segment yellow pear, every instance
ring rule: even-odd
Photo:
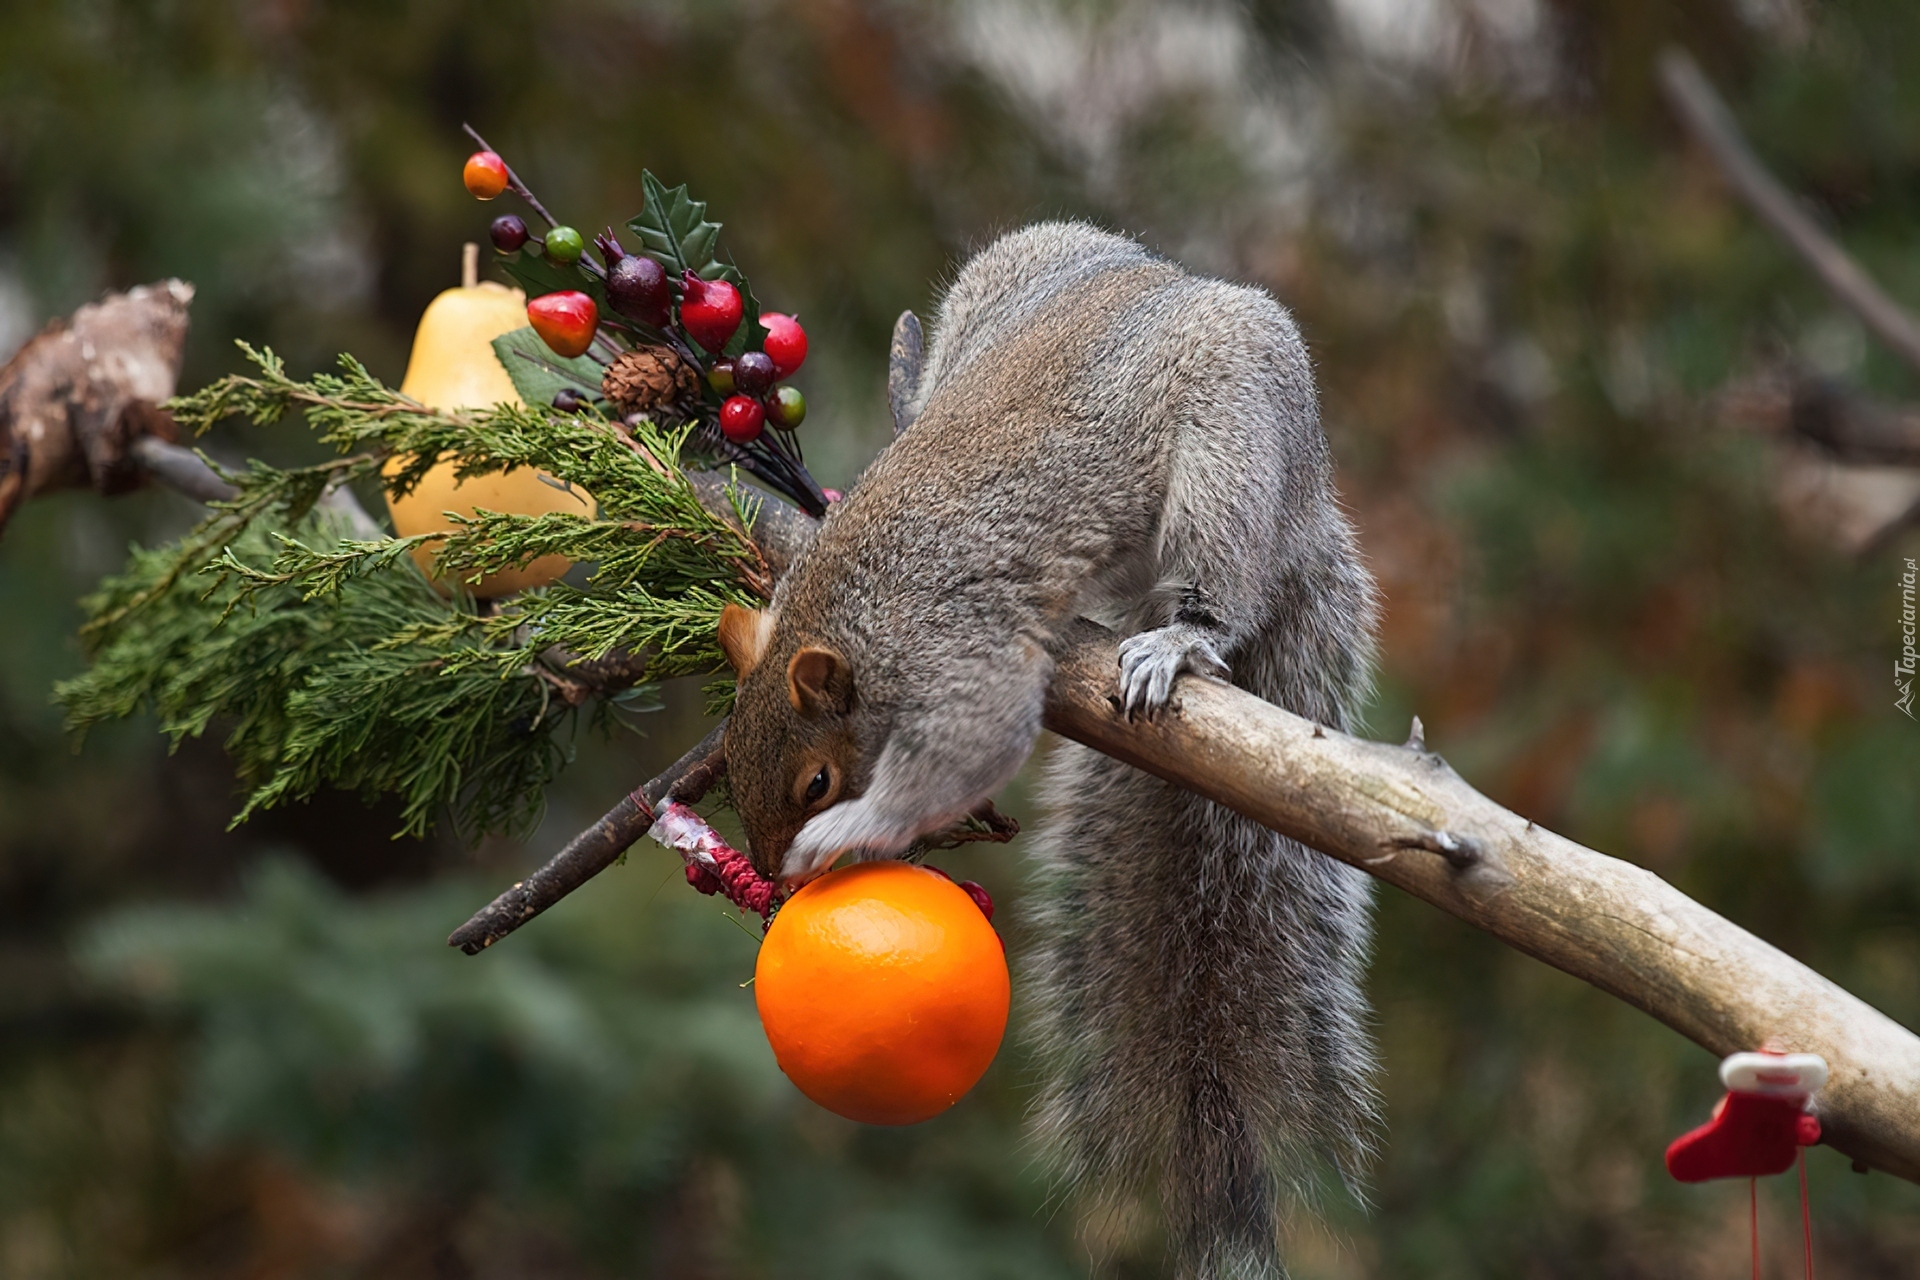
[[[492,282],[473,283],[474,246],[469,246],[464,286],[444,291],[429,304],[418,325],[401,392],[422,403],[440,409],[489,407],[499,402],[523,404],[490,344],[494,338],[526,325],[524,293]],[[407,497],[387,500],[395,531],[401,537],[456,530],[446,512],[470,516],[480,509],[526,515],[563,511],[591,517],[595,510],[589,494],[561,489],[528,467],[455,481],[455,462],[449,458],[436,464]],[[478,597],[490,599],[555,582],[571,565],[565,556],[540,557],[522,568],[500,571],[466,588]],[[412,555],[423,570],[430,573],[439,541],[418,546]],[[401,459],[387,462],[388,475],[399,469]]]

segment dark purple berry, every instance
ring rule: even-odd
[[[577,392],[570,388],[563,388],[554,395],[552,402],[552,408],[564,413],[576,413],[585,407],[586,402]]]
[[[496,249],[503,254],[512,253],[520,249],[529,240],[529,231],[523,220],[515,215],[507,214],[495,218],[490,225],[490,238]]]
[[[609,303],[615,311],[656,328],[664,328],[669,320],[671,295],[665,271],[657,261],[643,254],[622,257],[610,265],[607,280],[607,294]]]
[[[760,351],[747,351],[734,359],[734,380],[739,393],[757,397],[765,394],[772,386],[776,377],[775,365],[771,357]]]
[[[619,243],[613,228],[608,226],[594,238],[594,246],[601,254],[607,266],[611,267],[626,255],[624,249]]]

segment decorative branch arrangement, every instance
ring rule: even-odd
[[[777,384],[799,368],[808,352],[804,329],[788,314],[763,313],[745,277],[733,263],[717,258],[720,224],[706,220],[707,204],[690,198],[684,185],[670,189],[643,169],[645,208],[625,224],[643,249],[628,255],[610,226],[592,241],[606,265],[594,263],[578,230],[559,223],[506,162],[468,125],[465,132],[483,149],[468,160],[464,177],[470,191],[483,200],[511,189],[549,226],[543,237],[535,237],[517,215],[501,215],[489,228],[502,268],[526,290],[533,333],[501,353],[527,401],[573,412],[594,401],[624,421],[691,422],[695,448],[740,468],[817,518],[828,501],[805,467],[796,429],[807,415],[805,398],[796,388]]]
[[[719,415],[727,400],[712,380],[726,343],[703,359],[666,326],[639,319],[630,332],[699,362],[710,395],[676,401],[682,415],[620,409],[606,390],[624,352],[601,363],[599,398],[568,385],[570,356],[502,338],[499,352],[529,405],[439,411],[387,389],[349,358],[337,374],[294,380],[271,353],[252,353],[258,374],[226,378],[159,411],[178,365],[177,339],[165,378],[128,391],[110,417],[124,436],[118,461],[211,505],[210,515],[175,545],[140,553],[87,604],[90,670],[58,691],[79,727],[151,705],[176,739],[220,725],[251,792],[239,817],[330,784],[403,797],[406,829],[421,830],[444,806],[470,831],[525,824],[565,754],[555,729],[589,702],[604,719],[645,698],[651,681],[717,666],[712,623],[723,602],[762,599],[811,535],[812,520],[777,500],[760,501],[692,464],[748,458]],[[1868,1167],[1920,1182],[1920,1038],[1640,869],[1546,832],[1478,795],[1415,735],[1404,747],[1367,742],[1314,725],[1220,682],[1187,677],[1168,715],[1129,722],[1115,700],[1113,637],[1089,625],[1060,651],[1045,720],[1056,731],[1182,785],[1382,878],[1647,1011],[1717,1054],[1757,1047],[1820,1053],[1834,1069],[1819,1112],[1828,1142]],[[378,478],[390,494],[406,493],[442,455],[456,456],[462,477],[530,466],[597,497],[598,515],[480,513],[436,544],[431,567],[443,586],[554,553],[596,566],[584,587],[561,583],[485,605],[437,588],[410,557],[428,539],[375,537],[344,485]],[[724,769],[718,728],[449,939],[470,953],[484,949],[614,862],[671,801],[697,802]],[[315,467],[224,469],[169,442],[176,424],[198,431],[232,414],[270,423],[297,409],[340,456]],[[508,268],[532,287],[610,300],[622,254],[603,271],[573,252],[553,221],[502,161],[481,185],[518,190],[551,225],[537,259],[520,238]],[[648,261],[714,248],[702,208],[649,180],[650,222],[671,244],[646,243]],[[42,362],[71,361],[73,352],[47,341],[25,349],[0,377],[0,441],[46,440],[20,429],[15,388],[48,386]],[[76,422],[117,353],[95,347],[64,406]],[[910,386],[922,344],[910,314],[895,329],[895,388]],[[0,500],[13,503],[55,485],[17,461],[0,476]],[[1007,838],[1011,825],[987,812],[954,838]],[[825,506],[811,480],[779,485],[801,507]],[[87,434],[73,431],[63,457],[82,457]],[[913,406],[895,394],[896,427],[906,428]],[[683,277],[679,308],[705,295]],[[61,484],[85,473],[63,464]]]

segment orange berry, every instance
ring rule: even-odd
[[[470,156],[466,162],[463,171],[463,182],[472,195],[483,201],[495,198],[505,190],[509,182],[507,167],[499,155],[491,151],[479,151]]]
[[[904,1125],[926,1120],[948,1109],[979,1080],[997,1053],[1008,1018],[1010,983],[1002,943],[972,897],[938,873],[898,861],[879,861],[836,870],[808,884],[781,907],[760,949],[753,988],[762,1023],[782,1071],[812,1101],[847,1118],[871,1124]]]

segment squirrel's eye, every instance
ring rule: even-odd
[[[810,804],[817,801],[825,795],[830,785],[830,781],[828,769],[823,767],[810,782],[805,793],[805,801]]]

